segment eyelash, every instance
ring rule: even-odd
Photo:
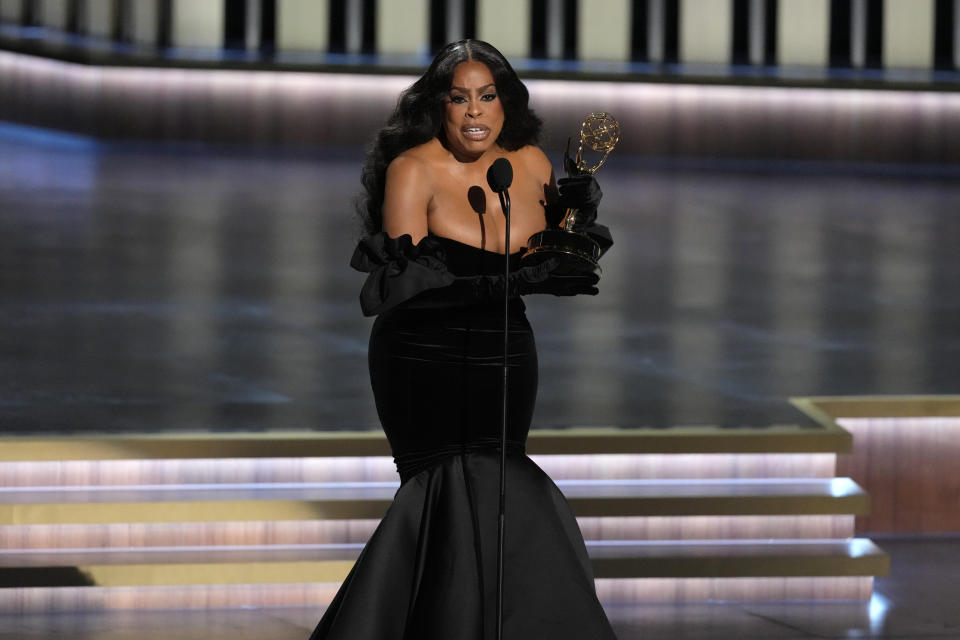
[[[480,101],[491,102],[497,98],[497,93],[488,93],[481,96]],[[452,96],[450,99],[451,102],[455,104],[462,104],[466,103],[467,99],[466,97],[457,95],[459,96]]]

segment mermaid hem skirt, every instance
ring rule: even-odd
[[[499,452],[489,451],[456,454],[408,479],[398,490],[394,501],[312,635],[310,640],[491,640],[495,639],[497,528],[499,489]],[[550,478],[524,454],[508,453],[504,575],[504,638],[511,640],[606,640],[615,638],[595,593],[592,575],[583,539],[565,499]]]

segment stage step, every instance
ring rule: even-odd
[[[333,544],[329,545],[239,546],[30,550],[9,550],[0,555],[0,587],[132,587],[184,585],[341,582],[364,546],[360,544]],[[888,556],[867,539],[842,540],[710,541],[663,542],[609,541],[587,543],[596,578],[693,578],[878,576],[889,572]]]
[[[396,482],[366,483],[285,483],[129,486],[25,487],[0,489],[0,524],[34,525],[39,524],[96,524],[126,522],[212,522],[356,519],[375,519],[383,516],[399,486]],[[578,517],[634,516],[832,514],[866,514],[869,509],[869,496],[850,478],[827,479],[682,480],[589,480],[557,482]]]
[[[844,540],[782,540],[758,542],[745,540],[677,541],[668,542],[654,541],[596,541],[586,543],[597,578],[674,577],[866,576],[881,576],[889,573],[889,557],[869,539],[852,538]]]
[[[398,482],[398,475],[393,460],[387,456],[355,456],[349,457],[275,458],[228,458],[76,460],[0,462],[0,487],[48,487],[211,484],[252,484],[338,482]],[[553,480],[670,480],[788,478],[833,478],[836,474],[837,454],[828,452],[776,453],[692,453],[670,454],[657,453],[547,454],[530,456]]]
[[[178,434],[76,438],[1,438],[0,447],[0,611],[186,607],[316,605],[328,603],[399,487],[382,433],[300,433]],[[527,450],[565,494],[587,540],[601,598],[605,602],[724,599],[869,599],[874,576],[886,572],[887,556],[868,541],[853,539],[854,518],[869,511],[869,496],[850,478],[834,478],[836,455],[850,451],[850,435],[840,427],[815,425],[741,429],[682,427],[663,429],[574,429],[532,432]]]
[[[178,546],[361,543],[368,541],[378,523],[378,519],[348,520],[264,520],[260,521],[136,523],[0,525],[0,554],[3,549],[120,547],[135,546]],[[585,540],[791,539],[833,539],[848,538],[854,535],[855,516],[851,514],[825,515],[796,514],[782,515],[581,517],[577,520]]]

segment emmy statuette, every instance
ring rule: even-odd
[[[528,241],[528,249],[522,259],[524,264],[538,264],[553,257],[559,261],[560,274],[584,274],[589,273],[602,274],[598,262],[601,251],[599,245],[585,233],[575,230],[580,214],[579,209],[567,209],[557,226],[548,228],[531,236]],[[581,125],[579,146],[575,158],[569,158],[569,145],[564,157],[564,171],[569,176],[593,175],[605,162],[609,154],[619,141],[620,129],[618,121],[606,112],[596,112],[588,115]],[[589,165],[583,154],[585,147],[601,154],[598,161]]]

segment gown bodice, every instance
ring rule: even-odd
[[[369,359],[371,380],[380,420],[389,441],[403,481],[442,457],[468,450],[490,449],[498,445],[502,410],[504,304],[502,298],[492,298],[442,306],[398,306],[378,316],[371,333]],[[522,300],[517,296],[508,302],[509,350],[508,359],[509,379],[507,427],[510,447],[522,451],[532,419],[538,375],[535,343]],[[446,268],[457,277],[500,274],[504,267],[504,254],[490,252],[443,237],[431,236],[425,240],[437,245],[436,255],[441,257]],[[426,297],[444,298],[443,288],[421,292],[417,300],[422,305]],[[511,268],[516,270],[521,253],[511,254]]]

